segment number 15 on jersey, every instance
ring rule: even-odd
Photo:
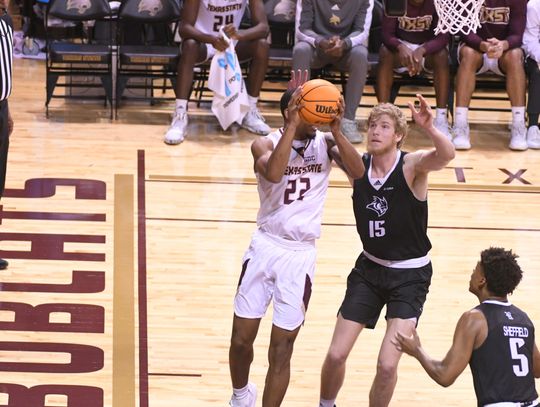
[[[385,235],[384,220],[370,220],[369,223],[369,234],[370,238],[373,238],[382,237]]]

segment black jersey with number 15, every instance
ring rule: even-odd
[[[403,161],[406,153],[397,151],[400,157],[394,169],[382,186],[378,190],[373,187],[369,180],[368,175],[372,157],[368,154],[364,154],[362,158],[366,169],[364,176],[354,181],[353,196],[353,205],[357,228],[365,251],[372,255],[385,260],[406,260],[426,256],[431,248],[431,244],[427,235],[428,208],[427,201],[421,201],[416,198],[410,189],[405,179],[403,171]]]

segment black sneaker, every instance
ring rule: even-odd
[[[0,270],[3,270],[7,268],[9,263],[5,260],[4,259],[0,259]]]

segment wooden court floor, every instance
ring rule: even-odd
[[[98,407],[202,407],[227,405],[230,395],[228,352],[233,300],[243,254],[254,230],[258,201],[249,147],[254,136],[237,129],[222,133],[206,107],[193,109],[189,138],[179,146],[166,146],[162,141],[172,107],[167,104],[152,106],[128,101],[121,109],[118,120],[110,123],[107,111],[98,103],[52,101],[50,119],[44,115],[44,66],[40,61],[16,60],[15,87],[10,102],[16,128],[11,140],[6,193],[1,203],[0,256],[9,259],[10,267],[1,273],[0,405],[23,407],[45,406]],[[508,113],[479,113],[472,115],[472,151],[459,153],[449,167],[431,176],[429,234],[433,244],[434,277],[419,329],[423,344],[432,355],[442,357],[450,345],[454,327],[462,312],[476,305],[475,298],[467,292],[469,277],[481,250],[493,244],[516,250],[526,276],[511,298],[540,326],[539,292],[540,288],[540,151],[512,152],[507,149]],[[283,406],[300,407],[317,406],[320,368],[333,330],[335,314],[344,293],[346,278],[361,247],[354,227],[349,188],[342,172],[333,170],[318,248],[318,267],[307,319],[296,343],[290,385]],[[468,368],[452,387],[444,389],[433,383],[414,360],[403,357],[392,406],[475,406],[471,377]],[[347,379],[337,401],[340,407],[365,406],[385,325],[381,321],[374,331],[363,331],[349,361]],[[270,310],[257,338],[251,377],[262,394],[271,321]],[[428,146],[427,139],[414,129],[405,145],[408,150]],[[279,114],[275,104],[263,104],[263,111],[272,127],[280,126]],[[364,122],[368,110],[361,107],[357,117]]]

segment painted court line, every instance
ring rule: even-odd
[[[135,407],[135,326],[134,303],[134,188],[134,175],[115,174],[114,181],[114,282],[113,307],[113,407]]]
[[[138,241],[137,245],[138,249],[138,305],[139,327],[139,407],[149,407],[148,360],[148,328],[147,305],[147,281],[146,238],[146,212],[145,189],[145,150],[138,150],[137,155],[137,195]]]

